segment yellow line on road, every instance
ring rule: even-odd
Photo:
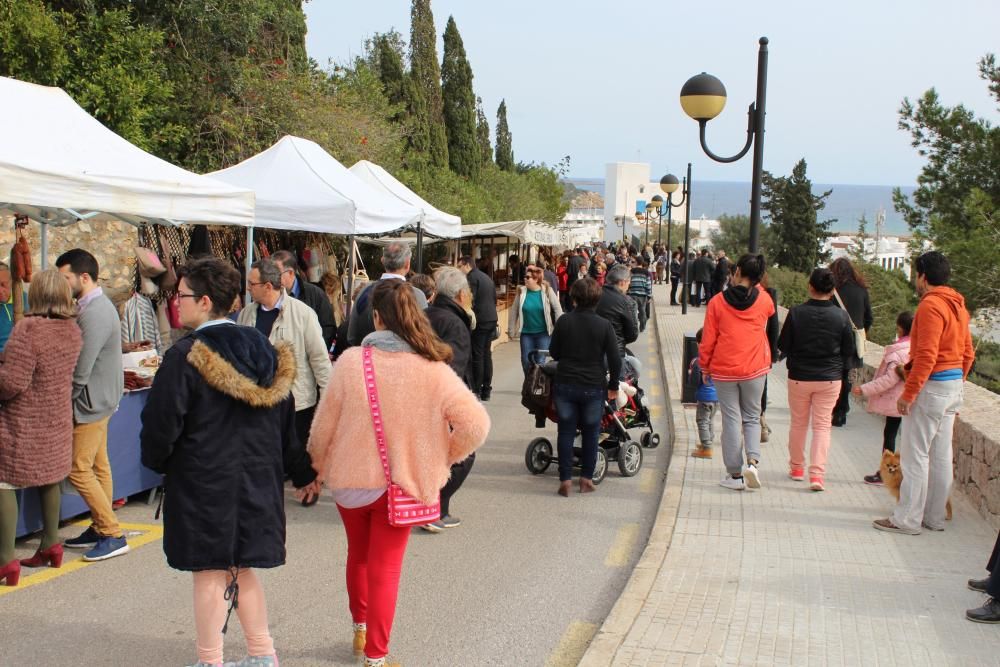
[[[37,570],[30,568],[22,568],[22,578],[16,587],[0,586],[0,597],[29,587],[47,582],[95,564],[95,562],[84,561],[81,557],[64,563],[59,569],[45,568]],[[128,535],[128,543],[131,551],[162,538],[163,530],[162,525],[146,524],[120,523],[122,530],[141,532],[137,535]],[[85,527],[89,525],[89,521],[83,521],[72,524]],[[66,553],[72,553],[70,549]]]
[[[657,418],[661,417],[664,414],[663,409],[659,404],[655,404],[649,407],[650,413],[652,417]]]
[[[640,527],[638,523],[629,523],[620,527],[613,544],[605,560],[606,567],[623,567],[627,565],[634,546],[637,541]]]
[[[659,384],[652,384],[649,388],[649,394],[654,397],[658,397],[663,395],[663,390]]]
[[[650,493],[654,490],[658,474],[656,470],[650,469],[646,469],[641,472],[640,477],[639,489],[641,493]]]
[[[573,621],[564,633],[558,645],[546,662],[546,667],[575,667],[581,660],[588,646],[599,628],[596,624],[579,621]]]

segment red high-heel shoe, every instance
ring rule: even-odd
[[[21,567],[20,563],[16,558],[0,568],[0,580],[4,580],[7,586],[16,586],[19,580]]]
[[[57,543],[47,549],[43,550],[39,549],[32,557],[20,561],[20,566],[33,568],[42,567],[48,565],[54,568],[60,568],[62,563],[64,554],[62,543]]]

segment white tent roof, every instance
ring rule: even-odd
[[[71,224],[79,219],[120,219],[136,224],[140,222],[251,225],[255,216],[253,192],[189,172],[143,151],[111,131],[76,104],[63,90],[0,77],[0,204],[0,210],[25,214],[40,222],[57,225]]]
[[[363,159],[352,166],[350,171],[375,189],[397,199],[404,204],[416,207],[422,211],[421,227],[425,233],[442,238],[459,238],[462,232],[461,228],[462,224],[460,217],[443,212],[427,202],[380,166]]]
[[[567,245],[562,230],[552,225],[531,220],[491,223],[474,224],[463,226],[463,237],[489,237],[504,236],[517,239],[526,243],[545,246],[560,246]]]
[[[422,215],[420,210],[374,189],[353,174],[313,141],[286,135],[270,148],[232,167],[211,173],[211,177],[254,190],[256,194],[256,227],[348,235],[382,234],[415,225]]]

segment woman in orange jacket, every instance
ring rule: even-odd
[[[766,329],[768,319],[775,311],[774,301],[758,286],[766,268],[764,256],[745,254],[738,260],[735,273],[729,288],[710,300],[704,320],[702,341],[699,347],[699,364],[704,375],[714,381],[723,418],[721,441],[727,474],[720,483],[723,487],[738,491],[760,488],[760,478],[757,466],[760,458],[760,431],[761,399],[766,377],[771,368],[771,354]],[[746,448],[746,465],[744,465],[744,453],[741,438]]]

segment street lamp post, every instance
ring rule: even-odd
[[[650,243],[650,236],[649,225],[651,218],[661,228],[663,199],[660,195],[654,195],[649,204],[647,204],[645,213],[646,221],[646,226],[645,243]],[[658,239],[657,243],[659,243],[659,234]]]
[[[689,278],[692,268],[689,264],[690,208],[691,168],[691,163],[687,164],[687,174],[684,180],[683,200],[685,203],[685,229],[684,252],[683,288],[681,305],[682,307],[682,314],[686,314],[690,291],[690,282]]]
[[[706,155],[717,162],[730,163],[740,159],[754,146],[753,160],[749,251],[756,254],[759,245],[763,149],[765,118],[768,39],[761,36],[759,43],[756,91],[756,101],[749,106],[748,114],[747,140],[743,150],[731,157],[722,157],[715,154],[708,148],[706,141],[706,125],[708,121],[720,114],[726,104],[726,91],[720,79],[704,72],[689,79],[681,89],[680,97],[681,105],[686,114],[699,123],[700,144]]]
[[[681,185],[677,177],[672,174],[667,174],[660,179],[660,187],[667,195],[667,207],[668,229],[667,247],[672,252],[671,238],[672,228],[672,207],[674,203],[671,196],[676,192]],[[683,196],[687,192],[687,179],[685,178],[682,192]],[[681,200],[675,203],[679,206],[685,203],[686,197],[682,196]],[[658,235],[658,241],[660,240]]]

